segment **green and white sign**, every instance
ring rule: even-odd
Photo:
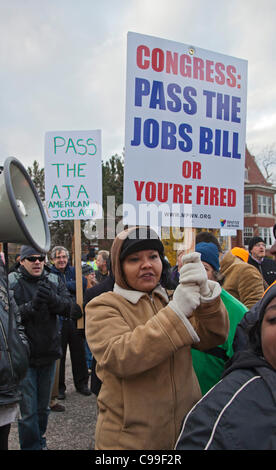
[[[58,220],[97,219],[102,217],[102,173],[101,150],[101,130],[92,130],[90,131],[55,131],[47,132],[45,136],[45,209],[49,220]]]

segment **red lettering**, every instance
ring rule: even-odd
[[[178,54],[178,52],[170,51],[165,51],[158,47],[151,49],[147,46],[142,44],[137,47],[136,54],[136,63],[139,68],[145,70],[150,68],[156,72],[164,72],[176,75],[179,73],[182,77],[192,78],[222,85],[226,83],[229,87],[233,88],[237,86],[237,71],[235,66],[231,65],[225,65],[220,62],[215,62],[209,59],[205,59],[187,54]]]
[[[185,77],[191,78],[191,66],[192,60],[191,62],[191,57],[185,54],[182,54],[180,57],[180,74]]]
[[[209,199],[209,187],[205,187],[204,198],[204,204],[207,205],[208,205]]]
[[[189,161],[184,161],[182,165],[182,176],[185,178],[201,179],[201,163],[199,162],[192,162],[188,160]]]
[[[216,83],[220,85],[224,85],[225,81],[225,77],[223,71],[224,73],[225,68],[224,64],[219,62],[215,64],[215,70],[217,75],[216,75],[215,79]]]
[[[173,202],[176,203],[183,203],[183,186],[178,184],[174,184],[173,187]]]
[[[176,75],[178,72],[178,53],[174,52],[172,57],[172,51],[167,51],[166,56],[166,73],[171,73],[171,72]]]
[[[194,57],[193,64],[193,78],[201,80],[204,80],[204,63],[203,59],[196,57]]]
[[[201,163],[199,162],[193,162],[193,179],[201,179]]]
[[[190,178],[192,173],[192,166],[190,161],[184,161],[182,165],[182,176],[185,178]]]
[[[145,183],[144,181],[138,182],[139,181],[134,181],[134,183],[137,195],[137,201],[141,201],[141,194]]]
[[[227,84],[231,87],[235,87],[236,85],[236,78],[234,74],[236,73],[236,68],[234,66],[228,65],[226,69],[227,75],[230,78],[227,78]]]
[[[146,182],[145,193],[145,197],[147,201],[152,202],[156,199],[156,186],[154,182],[148,182],[147,184]]]
[[[203,196],[204,186],[197,186],[196,200],[196,204],[201,204],[201,199]]]
[[[158,201],[161,202],[166,202],[168,199],[168,183],[158,183],[157,192]]]
[[[227,204],[229,207],[233,207],[236,206],[236,191],[232,189],[229,189],[228,192]]]
[[[196,193],[196,204],[201,204],[206,206],[208,205],[212,206],[233,207],[236,205],[236,191],[232,189],[211,187],[203,186],[197,186]]]
[[[218,188],[212,187],[210,189],[210,205],[213,206],[213,205],[218,206],[219,204],[219,192]]]
[[[150,61],[144,59],[144,55],[146,57],[150,57],[150,50],[147,46],[143,45],[141,45],[137,47],[137,54],[136,56],[137,66],[142,69],[148,69],[150,64]]]
[[[185,191],[184,200],[184,204],[192,204],[192,198],[191,200],[192,192],[192,186],[190,185],[185,185]]]
[[[152,52],[152,67],[154,71],[160,72],[164,70],[164,53],[161,49],[157,48],[154,48]]]
[[[214,64],[214,62],[209,60],[206,60],[206,81],[211,82],[212,82],[213,84],[214,80],[213,76],[212,76],[214,72],[213,68]]]
[[[226,201],[227,197],[227,189],[225,188],[220,188],[220,206],[225,206],[227,205]]]

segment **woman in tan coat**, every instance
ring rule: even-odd
[[[97,361],[97,374],[102,382],[98,402],[99,412],[96,429],[95,448],[103,450],[110,449],[124,450],[141,449],[173,449],[178,435],[183,417],[201,397],[199,385],[193,369],[190,349],[192,344],[201,349],[208,349],[224,342],[228,332],[228,316],[220,298],[221,289],[218,283],[208,280],[198,252],[186,255],[180,274],[180,283],[174,293],[173,298],[169,301],[166,290],[160,284],[164,274],[164,248],[156,233],[150,229],[134,227],[119,234],[114,241],[111,252],[112,268],[115,279],[114,291],[105,293],[89,302],[86,307],[86,337],[90,348]]]

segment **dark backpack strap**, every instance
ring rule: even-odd
[[[221,359],[226,362],[229,359],[224,349],[223,349],[219,347],[215,347],[208,350],[204,351],[206,353],[214,356]]]

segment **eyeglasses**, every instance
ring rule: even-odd
[[[24,258],[31,262],[36,262],[37,260],[41,262],[45,261],[45,256],[32,256]]]
[[[261,243],[258,243],[254,246],[260,247],[264,247],[265,249],[266,245],[264,243],[260,242]]]

